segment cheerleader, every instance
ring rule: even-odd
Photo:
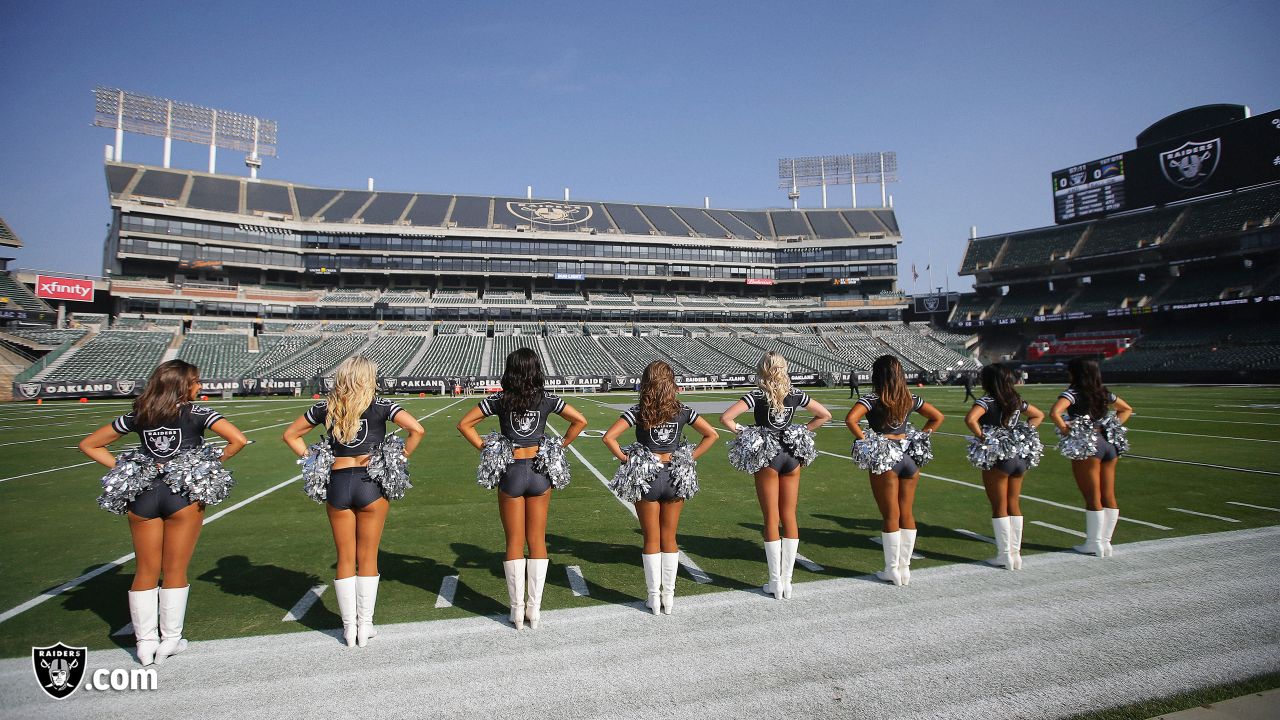
[[[378,634],[373,622],[379,582],[378,549],[389,510],[389,499],[398,499],[409,486],[405,464],[425,434],[418,421],[394,401],[377,397],[377,365],[361,355],[344,359],[335,372],[333,389],[284,430],[283,440],[304,465],[304,489],[315,501],[325,503],[337,553],[337,566],[333,583],[343,625],[343,639],[348,647],[365,645]],[[303,439],[315,426],[323,426],[327,434],[309,448]],[[386,434],[388,421],[407,431],[407,440]]]
[[[498,508],[506,539],[506,553],[503,565],[510,601],[510,621],[520,630],[527,619],[532,629],[538,629],[542,596],[549,559],[544,538],[552,487],[561,487],[568,482],[568,470],[563,451],[586,427],[586,420],[580,412],[560,398],[544,391],[545,377],[537,355],[529,348],[520,348],[508,355],[501,381],[502,391],[486,398],[464,416],[457,426],[462,436],[483,454],[479,477],[489,470],[493,471],[489,481],[481,480],[483,486],[498,489]],[[561,442],[545,436],[545,427],[550,414],[557,414],[570,422]],[[498,415],[500,432],[481,438],[475,427],[483,418]]]
[[[810,463],[816,455],[813,433],[832,418],[830,412],[817,401],[791,386],[787,360],[780,354],[770,351],[763,356],[757,366],[757,389],[743,396],[720,416],[722,426],[740,436],[730,445],[730,459],[736,468],[753,473],[763,520],[763,537],[769,580],[762,590],[778,599],[790,599],[792,574],[799,541],[797,509],[801,467]],[[799,407],[805,409],[814,416],[806,425],[792,425],[792,418]],[[740,426],[734,419],[748,410],[753,411],[754,425]]]
[[[1038,463],[1040,446],[1037,439],[1034,457],[1029,459],[1021,448],[1014,448],[1012,443],[1005,443],[1007,457],[997,460],[988,468],[982,469],[982,480],[991,505],[993,534],[997,547],[997,556],[986,561],[990,565],[1016,570],[1022,569],[1020,550],[1024,520],[1020,508],[1020,493],[1025,474],[1033,461]],[[979,446],[1002,435],[1008,437],[1024,414],[1032,434],[1044,419],[1044,413],[1022,399],[1015,387],[1016,379],[1008,367],[998,363],[983,367],[980,376],[981,384],[986,394],[976,400],[964,419]]]
[[[917,534],[913,505],[922,461],[931,456],[911,453],[917,439],[909,436],[914,432],[908,422],[911,412],[918,412],[927,419],[919,440],[926,440],[943,423],[944,415],[932,405],[910,392],[899,360],[890,354],[876,358],[872,368],[872,393],[862,396],[853,406],[845,418],[845,424],[856,438],[855,457],[861,466],[868,469],[872,491],[883,520],[881,537],[885,562],[884,570],[877,572],[877,577],[895,585],[907,585],[910,581],[910,562]],[[858,422],[865,417],[872,433],[864,433]]]
[[[602,437],[606,447],[623,464],[610,486],[622,499],[633,501],[643,534],[642,563],[648,597],[645,604],[655,613],[671,614],[679,559],[676,531],[684,501],[698,491],[695,461],[715,443],[718,433],[696,411],[680,402],[674,372],[666,362],[656,361],[646,367],[640,382],[639,403],[624,412]],[[689,425],[703,437],[692,450],[684,443],[683,429]],[[629,427],[634,427],[637,443],[622,449],[617,438]]]
[[[182,635],[189,588],[186,573],[202,526],[206,504],[215,504],[225,498],[233,481],[219,463],[237,454],[248,442],[244,434],[216,411],[193,403],[200,393],[199,370],[193,365],[176,359],[157,366],[130,412],[101,427],[79,443],[79,449],[91,459],[113,470],[104,479],[104,493],[99,502],[104,509],[127,515],[136,557],[136,572],[127,597],[141,665],[160,664],[187,647]],[[142,439],[137,451],[126,450],[116,457],[106,447],[132,431]],[[203,432],[209,429],[227,442],[221,451],[203,445]]]
[[[1119,455],[1127,450],[1124,424],[1133,412],[1133,407],[1104,387],[1097,361],[1076,357],[1068,363],[1069,387],[1061,393],[1050,410],[1050,417],[1063,439],[1059,446],[1071,459],[1072,471],[1085,503],[1086,542],[1073,548],[1079,553],[1108,557],[1112,555],[1112,536],[1120,515],[1115,493],[1115,473]],[[1069,451],[1070,443],[1077,438],[1084,439],[1084,452]],[[1092,423],[1093,433],[1073,427],[1075,421]],[[1109,417],[1109,407],[1115,408],[1115,417]],[[1095,451],[1086,455],[1088,446],[1094,447]]]

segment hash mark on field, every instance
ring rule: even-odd
[[[798,553],[795,555],[795,561],[809,571],[817,573],[823,571],[824,567],[808,558]]]
[[[1173,459],[1139,455],[1127,454],[1125,458],[1154,461],[1196,466],[1240,472],[1280,476],[1280,472],[1271,471],[1249,468],[1245,468]]]
[[[1229,504],[1245,507],[1270,511],[1275,512],[1280,512],[1280,509],[1265,506],[1233,501],[1225,501]]]
[[[580,597],[589,596],[589,590],[582,573],[579,565],[570,565],[565,568],[567,577],[572,593],[576,597]]]
[[[285,615],[282,619],[282,622],[298,621],[304,616],[319,599],[328,587],[328,584],[320,584],[311,588]]]
[[[433,606],[438,609],[443,608],[448,608],[453,606],[453,599],[455,595],[459,579],[459,575],[449,575],[442,579],[440,590]]]
[[[713,580],[699,566],[682,551],[679,551],[679,564],[684,567],[686,571],[694,581],[700,584],[710,583]]]
[[[875,544],[883,546],[883,540],[878,537],[870,537],[869,539]],[[922,560],[926,558],[922,555],[913,551],[911,559],[916,560]]]
[[[1036,520],[1032,520],[1031,524],[1052,529],[1079,537],[1083,538],[1087,537],[1086,533],[1076,530],[1067,528],[1042,521]]]
[[[954,528],[953,531],[959,534],[991,544],[996,544],[995,539],[961,528]]]
[[[1175,507],[1168,507],[1169,510],[1198,516],[1211,518],[1233,523],[1241,522],[1236,519],[1228,517],[1206,513],[1199,512]]]

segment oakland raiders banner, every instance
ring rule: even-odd
[[[145,381],[128,379],[110,379],[106,380],[86,380],[47,382],[29,382],[13,383],[13,399],[18,400],[26,400],[95,397],[129,397],[139,394],[145,385]]]

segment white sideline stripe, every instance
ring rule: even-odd
[[[1123,457],[1134,459],[1189,465],[1240,472],[1280,476],[1280,472],[1263,470],[1251,468],[1243,468],[1191,461],[1128,454]]]
[[[954,528],[953,531],[959,534],[975,539],[995,545],[996,541],[992,538],[961,528]]]
[[[1086,512],[1083,508],[1024,494],[1020,498],[1078,512]],[[953,483],[980,490],[985,492],[985,488],[981,485],[929,473],[921,472],[921,476]],[[1161,530],[1169,531],[1173,528],[1159,524],[1127,517],[1122,515],[1120,519],[1129,522],[1139,524]],[[825,454],[850,460],[850,456],[833,453],[823,450],[818,451]]]
[[[567,577],[573,596],[578,597],[582,597],[589,596],[589,590],[582,573],[580,566],[576,565],[569,565],[565,569]]]
[[[96,461],[89,461],[61,467],[48,469],[4,478],[0,478],[0,482],[4,482],[10,480],[23,478],[36,475],[79,467],[87,465],[95,464]]]
[[[1149,419],[1176,420],[1182,422],[1196,422],[1222,424],[1241,424],[1271,426],[1280,426],[1280,423],[1261,422],[1251,421],[1232,421],[1185,417],[1175,417],[1141,414],[1136,413],[1131,417],[1134,419]]]
[[[439,592],[434,605],[435,609],[448,608],[453,606],[453,599],[455,595],[459,579],[459,575],[450,575],[443,578]]]
[[[1229,504],[1245,507],[1270,511],[1275,512],[1280,512],[1280,509],[1265,506],[1233,501],[1225,501]]]
[[[133,559],[136,555],[131,552],[61,585],[44,592],[31,599],[0,614],[0,624],[9,619],[83,583]],[[299,474],[234,505],[205,518],[202,525],[207,525],[220,517],[288,485],[302,478]]]
[[[869,537],[868,539],[875,544],[883,546],[883,542],[882,538],[878,537]],[[922,555],[913,551],[911,559],[914,560],[922,560],[926,558]]]
[[[1205,513],[1174,507],[1167,508],[1172,511],[1198,516],[1221,520],[1227,522],[1236,523],[1240,522],[1239,520],[1232,518],[1213,514]]]
[[[804,556],[798,553],[797,553],[794,560],[810,572],[822,572],[825,568],[819,564]]]
[[[1031,524],[1052,529],[1079,537],[1083,538],[1087,537],[1086,533],[1076,530],[1067,528],[1042,521],[1036,520],[1032,520]]]
[[[1154,430],[1129,427],[1129,430],[1133,432],[1139,432],[1183,436],[1216,439],[1235,440],[1242,441],[1272,443],[1280,443],[1280,440],[1263,439],[1253,438],[1246,438],[1234,436],[1203,435],[1201,434]]]
[[[83,437],[84,433],[77,433],[77,434],[39,438],[28,440],[0,443],[0,446],[8,446],[20,444],[26,444],[60,439],[64,439],[76,437]]]
[[[311,588],[285,615],[282,619],[282,622],[298,621],[304,616],[319,599],[329,586],[326,584],[320,584]]]
[[[712,583],[712,579],[683,551],[679,551],[679,562],[694,581],[700,584]]]
[[[125,636],[132,635],[134,630],[133,626],[131,621],[124,626],[112,633],[112,637],[121,636]]]

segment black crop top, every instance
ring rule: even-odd
[[[481,401],[478,406],[484,416],[498,415],[501,434],[516,447],[529,447],[539,445],[544,437],[544,429],[549,415],[562,412],[566,403],[556,395],[544,393],[542,400],[531,409],[518,416],[507,409],[504,394],[500,392],[492,395]]]
[[[335,457],[354,457],[370,454],[374,446],[382,443],[387,433],[386,424],[402,410],[397,402],[376,397],[361,415],[358,430],[350,443],[342,443],[330,433],[328,441]],[[320,400],[304,413],[304,419],[313,426],[326,424],[328,412],[327,400]]]
[[[162,461],[169,459],[181,450],[187,450],[199,447],[203,444],[203,432],[218,421],[223,419],[222,415],[208,407],[186,403],[180,406],[179,413],[177,417],[161,426],[146,428],[137,426],[135,413],[131,412],[118,417],[112,421],[111,426],[114,431],[122,435],[132,432],[137,432],[141,439],[140,450],[149,457]]]
[[[655,453],[673,453],[683,436],[684,427],[694,424],[700,417],[696,411],[686,405],[681,404],[679,412],[673,420],[651,428],[640,425],[640,405],[635,405],[621,414],[621,419],[634,428],[637,441]]]
[[[997,427],[1003,424],[1008,427],[1012,427],[1017,424],[1021,413],[1027,410],[1028,404],[1025,400],[1021,402],[1019,413],[1015,413],[1008,423],[1002,423],[1003,410],[995,398],[985,395],[974,402],[975,406],[982,407],[986,412],[980,417],[979,422],[980,427]]]
[[[868,409],[865,416],[870,427],[876,433],[893,435],[906,433],[910,413],[917,411],[924,405],[924,399],[912,394],[912,406],[906,417],[899,419],[896,425],[889,424],[895,419],[888,417],[888,410],[880,400],[878,394],[871,393],[862,397],[856,402]]]
[[[807,407],[812,399],[805,393],[793,387],[783,399],[783,412],[780,417],[775,417],[771,410],[769,398],[762,390],[756,389],[745,395],[741,399],[754,414],[754,425],[761,428],[777,432],[783,430],[791,423],[796,409]]]
[[[1067,400],[1070,404],[1066,413],[1068,416],[1077,417],[1089,414],[1089,409],[1085,400],[1072,385],[1062,392],[1059,397]],[[1108,406],[1112,404],[1117,400],[1117,396],[1108,390],[1106,393],[1106,402]],[[1092,418],[1097,421],[1103,418]]]

